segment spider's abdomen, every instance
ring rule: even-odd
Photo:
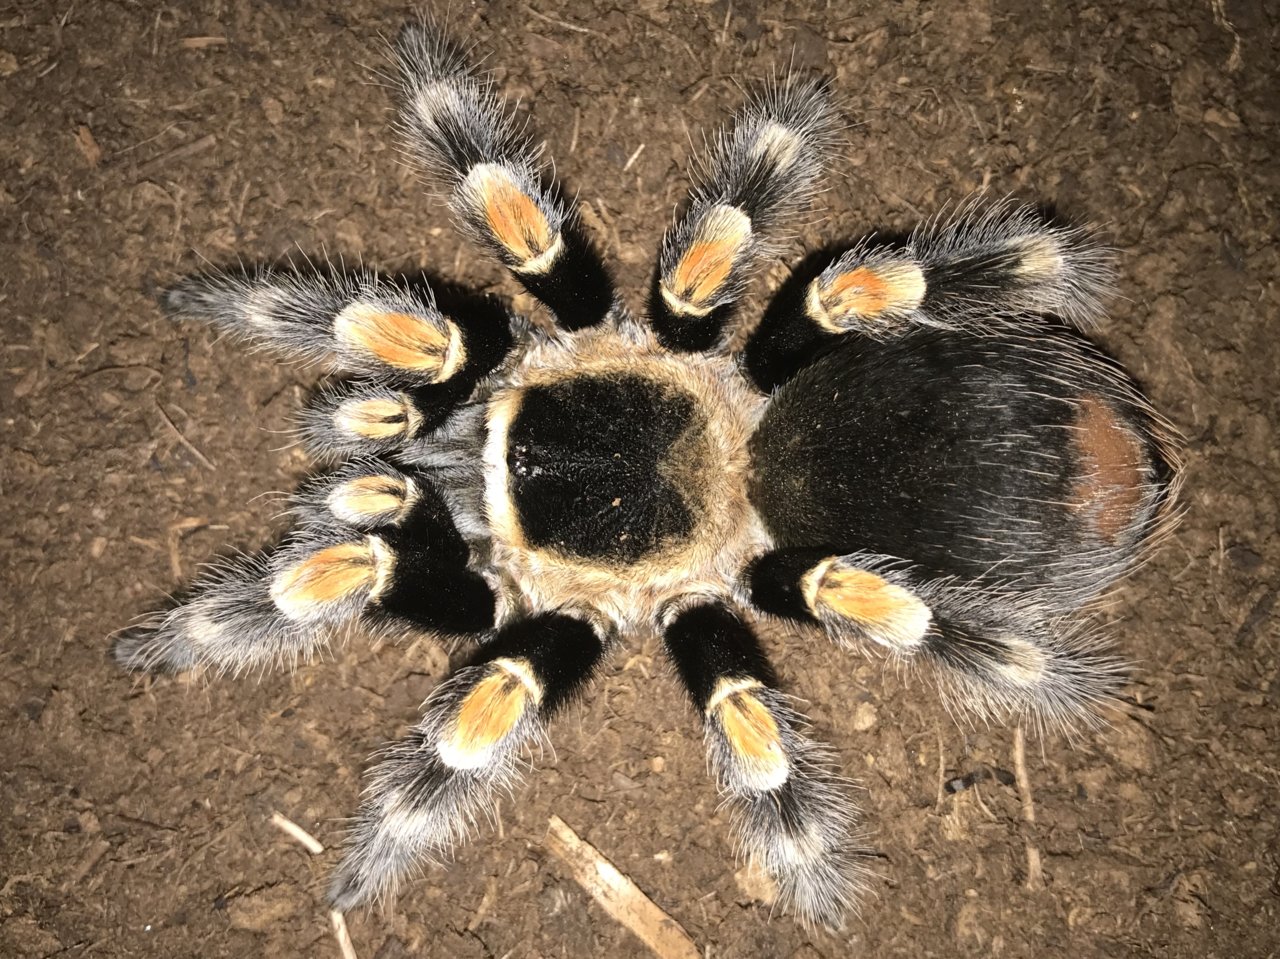
[[[641,376],[583,376],[526,389],[509,429],[506,455],[512,502],[528,546],[610,563],[629,563],[681,541],[691,533],[698,504],[689,502],[696,491],[681,482],[681,474],[694,468],[692,460],[702,458],[704,423],[691,396]]]
[[[753,474],[750,496],[778,547],[827,547],[835,554],[864,551],[902,557],[932,576],[996,582],[1036,593],[1047,605],[1070,605],[1106,586],[1156,528],[1172,473],[1165,456],[1162,431],[1127,378],[1087,343],[1068,332],[1040,327],[979,337],[929,330],[892,340],[849,339],[795,377],[776,394],[751,442]]]

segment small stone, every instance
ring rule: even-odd
[[[264,115],[270,124],[277,126],[283,122],[284,118],[284,108],[282,102],[273,97],[264,97],[261,102],[261,107]]]
[[[878,711],[874,704],[867,702],[863,702],[856,707],[853,718],[853,728],[857,731],[866,731],[875,726],[878,720]]]

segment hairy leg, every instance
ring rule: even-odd
[[[856,813],[826,751],[803,735],[804,722],[778,689],[765,655],[752,631],[733,611],[715,602],[675,609],[666,626],[663,640],[680,678],[704,719],[707,751],[714,774],[735,814],[738,844],[747,858],[759,864],[777,882],[781,899],[805,921],[837,927],[854,903],[864,874],[854,829]]]
[[[522,748],[544,737],[546,721],[562,706],[580,692],[603,657],[607,645],[594,626],[584,620],[559,613],[544,613],[504,625],[492,641],[484,645],[480,658],[457,672],[433,692],[424,706],[424,717],[406,738],[387,747],[370,773],[363,803],[329,894],[334,906],[343,911],[393,893],[403,879],[420,863],[443,860],[473,829],[477,819],[489,814],[495,794],[509,788],[518,777]]]
[[[196,583],[188,600],[122,636],[112,650],[116,660],[130,670],[175,672],[201,667],[236,673],[309,658],[337,632],[357,624],[367,629],[397,631],[412,628],[450,636],[473,635],[493,627],[496,600],[485,579],[467,567],[470,551],[456,527],[444,500],[424,475],[407,473],[385,463],[369,461],[349,466],[306,487],[293,504],[302,522],[273,553],[229,559]]]
[[[655,333],[668,348],[685,351],[707,350],[716,344],[754,269],[773,248],[770,238],[811,199],[835,134],[837,119],[822,81],[790,74],[757,92],[718,136],[700,162],[703,172],[691,194],[689,207],[664,236],[650,309]]]
[[[554,313],[559,326],[572,330],[600,323],[614,306],[614,291],[602,261],[591,245],[571,205],[541,176],[539,152],[505,105],[492,91],[490,80],[474,71],[463,48],[446,36],[430,17],[404,27],[395,45],[401,95],[400,126],[410,153],[440,182],[463,229],[508,268],[519,281]]]

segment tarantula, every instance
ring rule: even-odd
[[[428,19],[405,27],[396,43],[402,131],[411,153],[439,182],[463,231],[504,264],[555,320],[551,331],[490,310],[443,310],[423,283],[369,273],[271,267],[190,277],[165,292],[166,309],[308,358],[328,357],[353,377],[324,393],[303,418],[309,448],[342,464],[295,495],[296,529],[268,556],[235,559],[198,581],[189,599],[118,641],[114,654],[128,669],[241,671],[309,657],[344,627],[476,640],[474,657],[431,693],[417,727],[378,758],[329,899],[342,911],[390,892],[420,862],[443,858],[517,775],[525,749],[624,637],[656,631],[703,721],[710,765],[733,808],[740,847],[775,879],[782,898],[802,919],[835,925],[854,900],[865,865],[853,807],[829,757],[779,688],[752,624],[770,618],[826,634],[842,646],[878,645],[896,659],[933,663],[949,702],[985,714],[1023,713],[1050,725],[1082,718],[1118,684],[1119,670],[1080,613],[1170,527],[1178,475],[1175,435],[1125,374],[1077,331],[1099,315],[1111,274],[1093,235],[1029,206],[969,203],[902,236],[861,240],[813,275],[792,278],[735,355],[726,346],[748,280],[791,217],[811,201],[840,125],[824,82],[791,73],[763,87],[708,146],[688,204],[663,239],[645,320],[628,312],[574,209],[539,165],[539,151],[457,44]]]

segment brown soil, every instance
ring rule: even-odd
[[[1109,729],[1031,742],[1026,755],[1037,821],[1023,824],[1007,728],[958,728],[927,688],[825,644],[772,643],[786,686],[807,700],[818,735],[839,747],[844,772],[867,787],[861,799],[881,860],[873,894],[842,936],[813,933],[757,904],[735,876],[727,819],[707,778],[697,725],[652,643],[632,647],[554,730],[557,749],[450,869],[432,869],[389,910],[351,917],[360,957],[646,956],[644,948],[586,897],[544,845],[548,816],[558,813],[683,925],[708,956],[1275,956],[1280,940],[1277,576],[1277,259],[1277,9],[1261,0],[1119,0],[1051,14],[1025,0],[835,4],[639,0],[639,4],[454,3],[454,26],[490,54],[504,90],[524,101],[638,307],[660,234],[684,188],[688,144],[739,101],[739,85],[789,59],[835,76],[853,129],[836,179],[801,237],[806,249],[877,226],[901,227],[978,188],[1042,199],[1105,225],[1119,253],[1121,299],[1098,337],[1133,370],[1188,437],[1187,521],[1105,612],[1135,674]],[[201,262],[266,261],[297,250],[437,274],[512,295],[514,286],[462,244],[401,162],[391,136],[378,37],[398,27],[402,5],[376,2],[58,3],[0,3],[0,220],[2,255],[4,644],[0,672],[0,952],[3,956],[336,956],[321,896],[370,751],[405,728],[450,663],[435,647],[351,644],[296,672],[235,680],[131,682],[106,660],[109,636],[223,550],[266,546],[282,528],[272,490],[290,490],[308,467],[282,434],[318,374],[162,319],[149,292]],[[314,859],[267,822],[277,809],[313,832],[328,849]],[[1026,841],[1042,853],[1046,886],[1026,888]],[[992,775],[952,795],[942,783],[989,769]]]

